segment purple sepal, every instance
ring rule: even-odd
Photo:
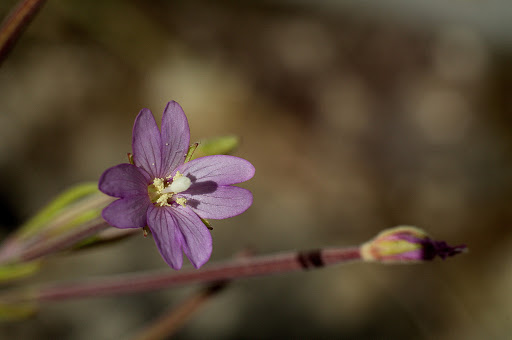
[[[449,246],[445,241],[435,241],[430,239],[422,241],[423,247],[423,260],[431,260],[438,256],[442,258],[443,260],[449,257],[451,257],[461,253],[467,250],[467,245]]]

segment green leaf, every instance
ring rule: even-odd
[[[221,137],[213,138],[200,141],[199,145],[195,151],[192,159],[211,155],[226,154],[232,153],[236,149],[239,144],[239,138],[236,136],[223,136]]]
[[[37,307],[35,303],[24,302],[22,303],[6,303],[0,301],[0,321],[15,321],[27,318],[33,315],[37,312]]]
[[[75,186],[62,193],[23,225],[18,232],[20,237],[30,237],[42,228],[43,228],[64,210],[71,205],[93,194],[100,193],[97,187],[97,183],[84,183]]]
[[[77,215],[67,223],[60,226],[56,228],[51,231],[51,236],[57,236],[62,234],[75,228],[85,224],[97,218],[101,215],[101,209],[95,209],[91,208],[91,209]]]
[[[6,283],[15,280],[30,276],[38,272],[41,267],[41,261],[31,261],[33,262],[11,264],[0,266],[0,283]]]

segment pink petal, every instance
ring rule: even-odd
[[[133,157],[135,165],[141,167],[149,173],[153,178],[162,177],[161,166],[161,139],[160,132],[153,116],[149,109],[142,109],[136,118],[133,129],[132,142]]]
[[[179,270],[182,266],[183,261],[182,248],[183,238],[177,225],[179,223],[176,217],[172,212],[172,208],[162,207],[158,207],[151,205],[148,210],[147,215],[148,224],[158,249],[161,255],[167,264],[174,269]]]
[[[192,193],[198,188],[192,188],[180,195],[187,199],[187,206],[189,207],[201,217],[208,219],[222,219],[232,217],[240,214],[247,210],[251,205],[253,201],[252,193],[248,190],[233,186],[219,186],[212,192],[204,191],[200,194],[195,195],[188,192]]]
[[[198,182],[214,182],[218,185],[227,185],[244,182],[248,180],[254,176],[255,170],[254,166],[246,160],[237,157],[225,155],[213,155],[199,158],[184,164],[178,167],[177,170],[178,171],[191,179],[193,183]]]
[[[212,250],[212,238],[207,228],[196,214],[186,207],[159,207],[151,206],[148,212],[148,224],[153,234],[155,241],[160,252],[165,261],[174,269],[180,269],[182,265],[182,249],[197,269],[209,260]]]
[[[184,241],[182,245],[183,250],[195,268],[199,268],[209,260],[212,252],[212,238],[209,230],[201,220],[190,208],[179,206],[173,209],[174,214],[178,220],[178,224],[182,234]]]
[[[121,198],[145,194],[147,195],[147,189],[150,179],[148,175],[145,171],[130,164],[120,164],[106,170],[99,179],[99,190],[108,195]]]
[[[189,147],[190,141],[190,131],[188,121],[182,108],[177,102],[172,101],[167,104],[163,114],[161,127],[162,145],[162,171],[165,172],[164,177],[168,176],[177,166],[183,163]]]
[[[146,226],[146,216],[148,207],[151,205],[148,195],[142,195],[140,196],[136,196],[119,199],[113,202],[102,210],[102,216],[106,222],[115,227],[120,228],[140,228]]]

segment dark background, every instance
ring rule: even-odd
[[[261,252],[360,244],[384,228],[402,224],[416,225],[429,231],[435,238],[469,245],[469,253],[449,260],[410,266],[354,265],[236,282],[202,309],[180,332],[177,338],[265,339],[274,338],[407,339],[509,339],[512,332],[512,118],[511,113],[512,47],[512,6],[506,1],[267,1],[52,1],[47,2],[0,70],[0,227],[4,236],[67,187],[82,181],[95,181],[107,167],[126,161],[134,118],[143,106],[151,109],[159,121],[167,100],[177,100],[188,114],[193,140],[227,134],[241,135],[242,143],[236,154],[251,161],[257,169],[255,178],[241,185],[253,191],[255,204],[242,216],[214,223],[214,249],[212,261],[229,258],[247,246]],[[0,325],[0,339],[119,339],[129,337],[196,289],[192,287],[133,296],[72,301],[44,305],[38,315],[27,321]],[[137,236],[112,247],[52,259],[37,279],[43,281],[165,268],[152,240]],[[0,15],[4,18],[16,1],[2,1]]]

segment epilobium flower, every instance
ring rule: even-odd
[[[159,251],[166,262],[174,269],[181,269],[183,251],[197,269],[209,260],[212,250],[212,240],[209,230],[201,219],[224,219],[240,214],[249,208],[253,201],[251,191],[231,185],[246,181],[253,177],[255,170],[251,163],[241,158],[224,155],[207,156],[184,163],[190,141],[190,132],[188,122],[183,110],[177,102],[170,101],[164,110],[160,132],[150,109],[142,109],[135,120],[132,140],[133,164],[120,164],[105,171],[99,181],[99,189],[105,194],[119,198],[104,209],[102,215],[107,222],[116,228],[140,228],[148,226],[152,233]]]
[[[449,246],[443,241],[437,241],[433,240],[422,230],[416,227],[402,226],[385,230],[378,234],[375,238],[364,244],[361,248],[361,255],[364,260],[392,263],[403,262],[417,262],[431,260],[438,256],[444,259],[447,257],[453,256],[462,252],[466,249],[466,245],[461,245],[453,247]]]

